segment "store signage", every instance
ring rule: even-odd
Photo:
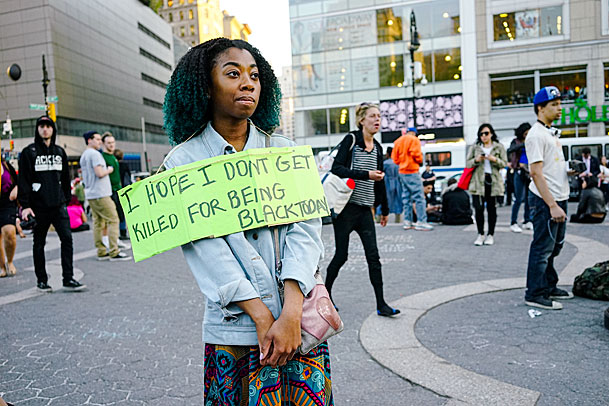
[[[577,99],[574,106],[562,109],[561,119],[555,121],[554,125],[581,124],[587,124],[591,122],[609,122],[609,105],[595,106],[589,106],[585,100]]]

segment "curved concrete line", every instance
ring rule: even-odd
[[[528,405],[535,405],[541,394],[535,391],[509,384],[468,370],[451,363],[424,347],[415,335],[415,327],[418,320],[433,308],[464,297],[485,293],[524,288],[527,280],[523,277],[492,280],[468,283],[430,290],[409,296],[392,303],[396,307],[402,309],[402,315],[395,319],[381,318],[373,314],[364,321],[360,330],[360,340],[365,350],[379,363],[405,379],[450,399],[449,405],[503,405],[507,404]],[[608,246],[587,238],[567,235],[567,242],[576,246],[578,252],[561,273],[561,284],[571,284],[575,275],[580,273],[585,267],[600,261],[609,250]],[[509,231],[509,228],[502,229],[497,231]]]

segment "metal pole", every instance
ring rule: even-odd
[[[48,116],[49,108],[47,98],[47,89],[50,82],[49,78],[48,77],[48,73],[46,67],[45,56],[43,53],[42,58],[42,64],[43,76],[42,83],[44,94],[44,102],[46,107],[45,111]]]
[[[411,58],[411,62],[412,84],[412,95],[413,117],[413,124],[414,128],[417,128],[416,117],[415,93],[415,81],[414,54],[415,50],[411,48],[410,50]]]
[[[148,158],[147,151],[146,141],[145,122],[145,118],[141,117],[142,137],[143,149],[146,171],[150,173]]]

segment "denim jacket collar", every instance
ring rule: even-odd
[[[212,126],[211,122],[209,122],[204,129],[200,136],[210,155],[211,156],[215,156],[233,153],[237,152],[232,145],[225,140]],[[263,142],[261,145],[259,134],[254,124],[248,120],[248,127],[249,131],[247,140],[243,150],[246,150],[254,148],[260,148],[264,147]]]

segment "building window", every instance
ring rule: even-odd
[[[525,104],[532,104],[535,92],[534,77],[534,72],[520,72],[503,75],[491,75],[491,102],[493,107],[498,106],[520,105]]]
[[[139,50],[141,55],[147,58],[164,67],[169,70],[172,70],[172,66],[149,52],[141,48]]]
[[[349,110],[346,106],[341,108],[333,108],[329,109],[330,123],[330,134],[341,134],[346,133],[350,130],[349,119]]]
[[[460,80],[461,78],[461,69],[460,48],[452,48],[454,49],[438,50],[434,50],[434,81],[437,82],[441,81]]]
[[[183,5],[184,4],[184,0],[179,0],[179,5]]]
[[[609,100],[609,63],[604,63],[604,89],[605,100]]]
[[[398,86],[402,87],[404,80],[404,72],[403,55],[392,55],[378,58],[379,77],[380,87]]]
[[[194,46],[196,45],[196,42],[195,41],[191,41],[191,45]]]
[[[171,47],[169,43],[161,38],[161,37],[157,35],[148,28],[142,24],[138,22],[138,29],[145,33],[149,36],[157,41],[167,48],[170,49]]]
[[[579,98],[583,99],[587,99],[586,78],[586,66],[581,66],[579,67],[568,67],[556,69],[548,69],[540,71],[540,88],[547,86],[555,86],[562,92],[562,100],[574,100]]]
[[[190,28],[190,35],[193,36],[195,35],[195,29],[194,25],[190,25],[189,30]]]
[[[186,27],[182,26],[180,28],[180,36],[183,37],[185,36],[185,28]]]
[[[183,11],[181,11],[179,12],[180,20],[180,21],[184,20],[184,15]]]
[[[171,12],[169,12],[168,16],[169,22],[173,22],[173,13]]]
[[[459,35],[460,31],[459,1],[453,0],[449,0],[447,1],[434,1],[431,10],[431,21],[433,29],[433,38]],[[424,20],[419,21],[418,15],[417,17],[417,23],[424,24]]]
[[[141,73],[141,79],[147,82],[155,85],[161,88],[166,89],[167,85],[167,83],[160,81],[144,73]]]
[[[188,12],[189,19],[192,20],[194,18],[194,14],[192,9],[189,9]]]
[[[150,99],[144,98],[143,99],[143,104],[157,109],[162,110],[163,106],[163,104],[159,102]]]
[[[309,110],[304,112],[305,120],[305,129],[306,135],[315,135],[326,134],[328,133],[327,110],[325,109],[320,109],[318,110]]]
[[[190,4],[193,4],[194,2],[194,0],[188,0],[189,5]]]
[[[533,39],[564,34],[563,17],[562,18],[563,6],[554,6],[538,9],[533,9],[514,12],[497,14],[493,16],[494,36],[493,34],[494,41],[508,41]]]
[[[173,5],[173,0],[168,0],[167,2],[167,6],[170,7],[174,6]]]
[[[402,33],[402,18],[396,15],[393,8],[377,10],[376,14],[377,16],[377,37],[378,43],[383,43],[401,41],[403,36]]]

